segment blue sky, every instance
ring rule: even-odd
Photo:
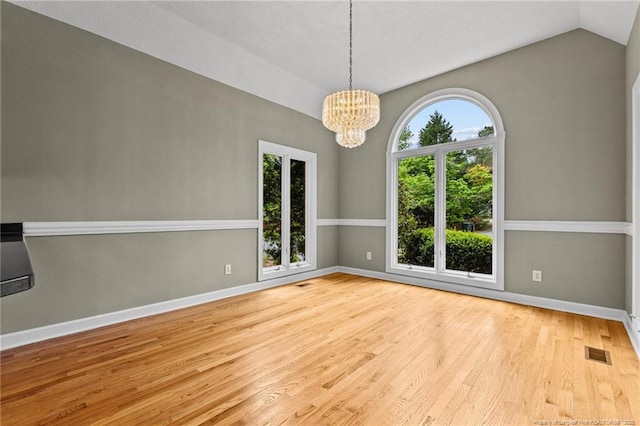
[[[448,121],[452,124],[454,130],[452,136],[454,139],[463,140],[477,137],[477,133],[485,126],[491,125],[491,121],[487,114],[479,107],[467,101],[455,99],[437,102],[420,111],[417,115],[413,117],[409,123],[409,128],[414,134],[412,142],[416,142],[420,131],[429,120],[429,116],[437,110]]]

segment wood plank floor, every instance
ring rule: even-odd
[[[1,422],[3,426],[40,424],[147,425],[177,424],[264,425],[294,424],[299,425],[471,425],[600,424],[640,424],[640,365],[621,323],[342,274],[333,275],[232,298],[1,352]],[[584,359],[584,345],[610,350],[613,366]],[[558,423],[553,421],[573,419],[590,423]]]

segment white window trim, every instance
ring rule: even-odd
[[[632,304],[632,321],[633,327],[636,332],[640,332],[640,74],[638,74],[631,93],[632,103],[632,169],[632,192],[631,196],[632,208]]]
[[[315,153],[262,140],[259,140],[258,171],[258,280],[262,281],[299,273],[315,270],[317,265],[317,157]],[[263,162],[264,154],[271,154],[283,157],[282,188],[283,199],[282,218],[282,263],[279,267],[263,268],[263,251],[264,247],[263,228]],[[290,205],[289,198],[283,195],[288,192],[290,179],[289,168],[284,166],[291,159],[306,161],[306,188],[305,231],[306,235],[305,242],[305,261],[290,265],[289,258],[290,249],[289,228],[289,221],[284,219],[290,217]]]
[[[386,193],[387,215],[386,250],[386,272],[433,280],[504,291],[504,154],[505,134],[503,122],[497,109],[488,98],[472,90],[461,88],[442,89],[426,95],[408,107],[396,122],[390,135],[387,147],[387,178]],[[468,274],[464,272],[447,270],[440,265],[440,272],[436,272],[436,268],[410,266],[397,263],[397,185],[398,159],[412,156],[423,153],[447,152],[492,143],[494,148],[495,177],[493,211],[494,230],[493,237],[494,241],[493,276]],[[397,142],[403,129],[418,112],[431,104],[450,99],[469,101],[482,109],[492,121],[495,133],[495,137],[462,141],[449,145],[442,145],[396,152]],[[441,203],[446,195],[441,190],[436,196]],[[439,166],[440,173],[445,173],[444,168]],[[438,222],[444,227],[443,218]],[[444,262],[444,257],[439,261]]]

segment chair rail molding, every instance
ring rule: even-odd
[[[632,224],[627,222],[603,221],[548,221],[526,220],[506,220],[504,223],[506,231],[529,231],[552,232],[594,233],[621,234],[632,235]]]
[[[117,234],[136,233],[221,230],[230,229],[258,229],[258,220],[252,219],[245,220],[157,220],[135,221],[62,221],[40,222],[25,222],[23,228],[25,237],[80,235]],[[506,231],[573,232],[578,233],[603,233],[633,235],[632,223],[626,222],[604,221],[548,221],[526,220],[508,220],[503,223]],[[387,227],[386,219],[318,219],[317,226],[348,226],[371,227]]]
[[[179,220],[165,221],[161,220],[153,221],[113,221],[41,222],[24,222],[23,231],[25,237],[54,236],[77,235],[117,234],[134,233],[163,232],[216,230],[233,229],[258,229],[258,220]]]

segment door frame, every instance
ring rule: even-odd
[[[632,88],[631,97],[632,143],[632,192],[631,196],[632,202],[632,310],[632,321],[634,328],[640,332],[640,72]]]
[[[317,158],[315,153],[262,140],[258,140],[258,146],[258,257],[257,261],[258,269],[258,281],[266,280],[309,271],[316,269],[317,257]],[[282,186],[282,214],[281,267],[269,269],[263,267],[264,238],[263,233],[263,160],[264,154],[271,154],[283,157]],[[292,159],[305,161],[307,166],[305,172],[305,261],[292,264],[289,260],[290,251],[289,230],[290,205],[289,194],[290,179],[286,163]]]

